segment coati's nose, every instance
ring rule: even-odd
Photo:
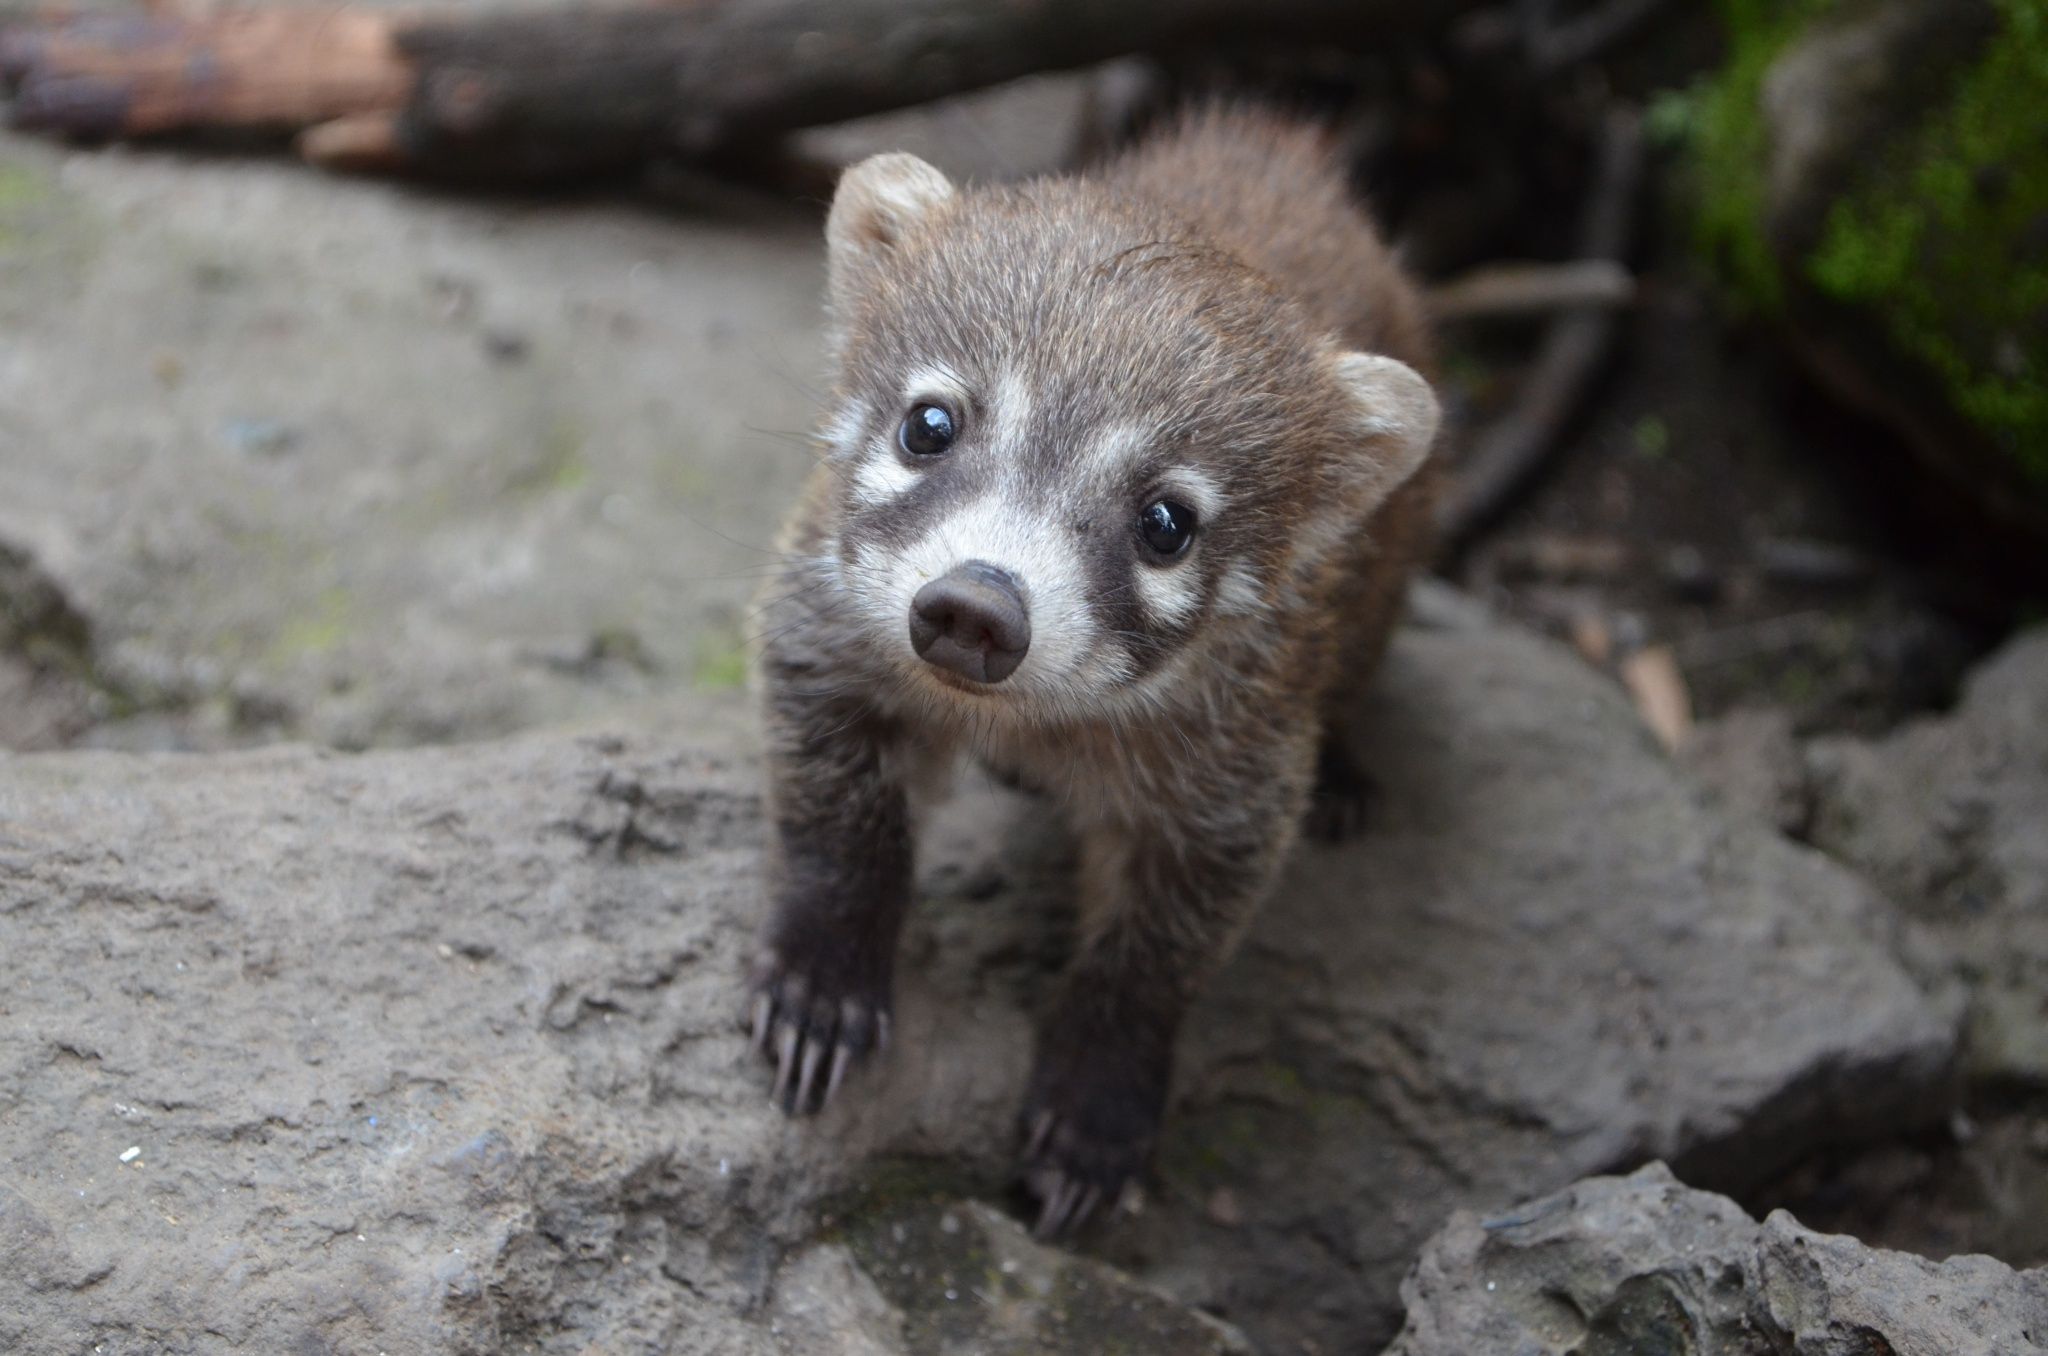
[[[1001,682],[1017,669],[1027,651],[1031,635],[1028,614],[1014,579],[1006,572],[985,562],[969,561],[922,587],[912,602],[909,623],[912,646],[928,662],[972,680],[991,684]]]

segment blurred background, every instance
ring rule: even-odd
[[[1452,478],[1440,570],[1504,612],[1558,637],[1627,688],[1661,739],[1699,759],[1737,745],[1763,768],[1817,734],[1875,735],[1952,703],[1973,663],[2044,611],[2048,571],[2048,0],[1416,0],[1412,3],[744,0],[650,8],[461,3],[439,10],[44,11],[0,0],[0,73],[13,129],[0,135],[0,748],[208,749],[296,739],[349,748],[469,739],[742,684],[746,599],[775,565],[773,527],[817,453],[822,210],[836,169],[876,149],[910,148],[965,179],[1002,179],[1086,165],[1191,98],[1259,98],[1324,120],[1439,313]],[[1950,1146],[1828,1166],[1776,1194],[1880,1242],[2044,1260],[2043,1211],[1987,1210],[1984,1172],[2042,1174],[2043,1121],[2000,1119],[1990,1169]],[[1772,813],[1803,836],[1809,807],[1789,791]]]
[[[797,5],[728,1],[662,9],[463,6],[411,20],[373,9],[10,14],[1,63],[16,129],[0,145],[0,744],[204,747],[303,737],[348,747],[483,736],[676,688],[739,683],[743,600],[766,568],[774,520],[808,465],[820,391],[818,218],[836,168],[876,148],[909,147],[963,178],[1009,178],[1086,164],[1190,98],[1256,97],[1327,121],[1406,259],[1437,288],[1457,488],[1447,508],[1443,572],[1624,676],[1673,741],[1691,720],[1762,706],[1801,730],[1875,730],[1951,700],[1966,665],[2040,607],[2048,503],[2048,6],[2028,0],[1431,3],[984,4],[950,0]]]

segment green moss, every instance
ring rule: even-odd
[[[333,587],[324,591],[309,610],[285,624],[270,646],[266,657],[273,666],[282,667],[300,659],[326,654],[339,646],[346,637],[351,626],[353,609],[351,597],[346,589]]]
[[[19,228],[16,219],[29,208],[44,201],[49,195],[50,189],[44,176],[18,165],[0,164],[0,245],[10,244],[18,236]]]
[[[2003,26],[1972,66],[1959,71],[1947,98],[1863,162],[1825,219],[1815,248],[1788,269],[1767,238],[1769,131],[1761,103],[1765,78],[1782,53],[1846,0],[1718,0],[1729,40],[1726,61],[1712,79],[1653,104],[1650,129],[1660,140],[1686,144],[1694,182],[1686,205],[1699,241],[1737,305],[1769,316],[1781,312],[1791,294],[1805,289],[1867,314],[1892,348],[1939,380],[1955,412],[2007,452],[2032,483],[2048,487],[2048,121],[2048,0],[1994,0]]]
[[[904,1214],[946,1203],[955,1199],[999,1191],[1002,1183],[984,1179],[955,1161],[902,1155],[875,1159],[863,1166],[857,1180],[822,1203],[820,1211],[822,1238],[863,1246],[863,1235],[884,1229]]]
[[[693,676],[696,687],[708,690],[731,690],[744,686],[748,675],[748,657],[744,646],[736,639],[723,638],[715,640],[708,637],[698,654]]]
[[[14,250],[28,243],[58,210],[57,193],[53,177],[36,166],[0,161],[0,250]]]
[[[1634,450],[1640,458],[1651,461],[1661,460],[1670,449],[1671,437],[1669,424],[1662,418],[1651,413],[1639,419],[1633,427],[1631,435]]]
[[[1997,0],[2004,29],[1944,106],[1886,151],[1852,192],[1834,205],[1819,245],[1807,261],[1807,278],[1828,296],[1874,310],[1897,348],[1926,365],[1941,380],[1955,409],[2009,452],[2024,474],[2048,487],[2048,241],[2039,240],[2048,223],[2048,0]]]
[[[90,205],[62,187],[48,167],[33,159],[0,158],[0,330],[65,307],[102,247],[106,233],[104,221]]]
[[[1688,133],[1699,187],[1693,207],[1699,241],[1743,302],[1768,314],[1783,305],[1782,281],[1764,229],[1767,212],[1768,132],[1761,109],[1761,91],[1769,68],[1815,17],[1835,7],[1837,0],[1720,0],[1729,42],[1728,58],[1716,76],[1687,95],[1688,108],[1665,103],[1655,110],[1653,131]]]
[[[567,418],[557,418],[548,424],[542,435],[536,456],[530,461],[513,469],[507,480],[507,491],[515,497],[523,497],[572,492],[587,483],[591,469],[585,455],[585,433]]]

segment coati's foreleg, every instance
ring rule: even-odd
[[[753,1042],[777,1064],[775,1099],[794,1114],[820,1109],[832,1099],[849,1067],[888,1038],[895,950],[911,887],[911,845],[905,791],[891,751],[895,732],[838,691],[802,657],[770,652],[762,669],[768,687],[769,782],[775,838],[772,911],[753,976]]]
[[[1185,822],[1084,830],[1080,853],[1081,943],[1039,1038],[1024,1114],[1026,1181],[1042,1203],[1037,1232],[1046,1237],[1080,1225],[1098,1206],[1113,1205],[1125,1182],[1142,1168],[1152,1149],[1168,1093],[1175,1037],[1188,1000],[1228,954],[1268,890],[1303,810],[1307,779],[1306,767],[1289,794],[1275,795],[1269,786],[1228,810],[1195,828]]]

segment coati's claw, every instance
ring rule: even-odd
[[[852,1060],[852,1050],[843,1042],[835,1046],[832,1062],[823,1096],[820,1105],[821,1109],[831,1105],[840,1087],[846,1071]]]
[[[1026,1162],[1039,1159],[1052,1128],[1054,1118],[1051,1110],[1041,1110],[1033,1120],[1025,1152]]]
[[[1099,1185],[1090,1184],[1083,1192],[1069,1222],[1071,1227],[1077,1230],[1082,1229],[1103,1197],[1103,1190]]]
[[[853,987],[819,967],[807,976],[770,953],[757,968],[750,1020],[753,1050],[776,1066],[771,1099],[788,1114],[803,1115],[819,1112],[833,1103],[851,1067],[872,1050],[887,1045],[888,1016],[875,997],[847,995],[834,998],[833,990]]]
[[[1069,1209],[1078,1190],[1078,1185],[1055,1172],[1050,1174],[1049,1185],[1043,1199],[1039,1216],[1033,1230],[1034,1236],[1042,1240],[1056,1237],[1066,1224]]]
[[[1078,1232],[1106,1201],[1113,1205],[1146,1159],[1145,1142],[1087,1135],[1073,1122],[1044,1109],[1033,1118],[1024,1156],[1024,1180],[1041,1205],[1033,1233],[1043,1240]]]
[[[1067,1233],[1080,1231],[1109,1192],[1102,1183],[1071,1176],[1059,1168],[1045,1168],[1033,1175],[1031,1187],[1040,1199],[1040,1211],[1033,1229],[1034,1236],[1041,1240],[1056,1239]]]
[[[811,1096],[824,1052],[823,1047],[815,1041],[806,1044],[803,1052],[801,1070],[796,1096],[795,1104],[799,1106],[810,1106]]]
[[[777,1074],[771,1097],[787,1110],[793,1109],[787,1097],[791,1074],[795,1067],[800,1034],[794,1023],[786,1022],[781,1028],[777,1045]]]

